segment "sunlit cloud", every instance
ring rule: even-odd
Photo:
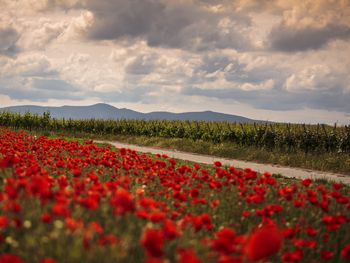
[[[332,115],[335,121],[349,122],[350,106],[350,57],[350,2],[329,0],[303,1],[271,0],[239,0],[235,1],[223,0],[136,0],[132,1],[116,0],[22,0],[18,1],[0,0],[0,105],[43,104],[47,103],[80,105],[86,103],[105,102],[121,107],[128,106],[140,110],[170,110],[174,111],[199,110],[210,110],[243,115],[254,118],[258,117],[260,112],[268,115],[268,119],[310,121],[312,114],[322,114],[328,123]],[[322,120],[322,116],[315,116],[315,120]]]

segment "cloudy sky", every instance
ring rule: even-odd
[[[122,108],[128,108],[144,112],[164,110],[176,112],[209,110],[266,120],[313,123],[318,122],[350,124],[350,0],[144,0],[0,0],[0,106],[32,104],[41,105],[86,105],[103,102]]]

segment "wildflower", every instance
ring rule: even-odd
[[[341,255],[344,259],[349,260],[350,260],[350,244],[347,244],[341,251]]]
[[[0,263],[23,263],[23,261],[18,257],[12,254],[2,254],[4,255],[0,255]]]
[[[116,192],[114,196],[111,200],[111,204],[114,209],[114,213],[117,215],[124,215],[125,213],[134,211],[135,207],[132,195],[126,190],[122,188],[119,188]]]
[[[303,257],[303,253],[302,250],[295,250],[297,251],[289,252],[285,252],[282,256],[282,261],[286,263],[292,263],[301,261]]]
[[[223,166],[221,165],[223,164],[219,161],[215,161],[214,164],[214,166],[219,167]]]
[[[140,242],[146,251],[147,255],[150,257],[155,257],[157,258],[162,257],[163,253],[164,237],[163,233],[161,230],[151,229],[147,229],[144,233]]]
[[[46,258],[42,260],[41,259],[40,263],[56,263],[56,261],[50,258]]]
[[[244,247],[244,253],[247,258],[252,261],[258,261],[263,259],[267,259],[278,252],[282,245],[283,239],[283,235],[282,233],[275,224],[271,223],[272,224],[267,224],[258,229],[257,229],[250,234]]]
[[[322,251],[321,252],[321,259],[325,260],[329,260],[333,257],[334,253],[326,250]]]
[[[170,240],[176,239],[179,235],[178,230],[177,232],[176,226],[174,222],[170,220],[166,220],[164,223],[163,227],[163,231],[165,238],[169,239]]]
[[[303,179],[305,180],[301,180],[301,184],[306,187],[309,187],[311,185],[312,181],[311,179]]]
[[[182,263],[199,263],[201,262],[197,257],[194,252],[190,249],[179,249],[178,251],[179,261],[177,262]]]
[[[6,216],[0,216],[0,230],[3,229],[5,229],[6,228],[8,224],[8,220]]]
[[[213,249],[219,252],[226,254],[230,254],[234,252],[236,248],[236,245],[234,241],[236,237],[236,236],[235,232],[231,229],[227,228],[222,229],[216,233],[216,239],[213,240],[212,245]]]

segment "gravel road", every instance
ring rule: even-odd
[[[325,179],[336,182],[341,182],[350,185],[350,175],[339,174],[319,171],[309,170],[298,168],[294,168],[268,164],[263,164],[252,162],[208,156],[171,150],[133,145],[119,142],[101,141],[93,141],[99,143],[105,143],[110,144],[118,148],[126,148],[134,150],[140,152],[144,153],[161,154],[165,154],[172,158],[184,160],[206,164],[212,164],[216,161],[220,161],[223,165],[227,165],[232,166],[238,168],[250,168],[256,171],[261,172],[268,172],[278,174],[280,174],[285,177],[292,178],[296,178],[303,179],[307,178],[314,179]]]

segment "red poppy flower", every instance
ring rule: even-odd
[[[246,243],[244,247],[244,253],[247,258],[252,261],[257,261],[268,258],[277,253],[282,246],[283,238],[283,234],[275,224],[271,223],[272,224],[267,224],[260,228],[252,232],[248,238]]]
[[[8,224],[8,220],[6,216],[0,216],[0,230],[6,228]]]
[[[222,165],[223,164],[219,161],[215,161],[214,164],[216,167],[221,167]]]
[[[179,249],[178,251],[179,259],[179,263],[199,263],[201,262],[197,257],[194,252],[190,249]]]
[[[282,256],[282,261],[286,263],[293,263],[301,261],[303,257],[303,252],[300,250],[295,250],[297,251],[289,252],[285,252]]]
[[[56,261],[50,258],[46,258],[42,260],[41,259],[40,263],[56,263]]]
[[[134,204],[132,195],[126,190],[122,188],[119,188],[116,192],[114,196],[111,201],[111,205],[112,205],[114,209],[114,213],[118,215],[124,215],[125,213],[134,211],[135,207],[135,204]]]
[[[226,254],[230,254],[234,252],[236,248],[236,245],[234,241],[236,237],[236,233],[231,229],[227,228],[222,229],[216,233],[216,238],[217,239],[213,240],[212,246],[215,251]]]
[[[311,185],[312,181],[311,179],[303,179],[305,180],[301,180],[301,184],[306,187],[309,187]]]
[[[166,220],[164,223],[163,230],[164,235],[166,239],[172,240],[178,237],[179,235],[178,230],[177,232],[176,226],[174,222],[170,220]]]
[[[45,213],[43,214],[42,214],[41,218],[42,222],[47,223],[51,223],[52,221],[52,217],[49,213]]]
[[[12,254],[2,254],[4,255],[0,255],[0,263],[23,263],[23,261],[18,257]]]
[[[334,253],[329,251],[322,251],[321,254],[321,258],[324,260],[329,260],[333,257]]]
[[[342,249],[341,254],[342,257],[347,260],[350,260],[350,244],[347,245]]]
[[[144,233],[142,238],[140,241],[141,245],[143,246],[146,251],[147,255],[151,257],[162,257],[163,253],[164,237],[163,233],[161,230],[151,229],[147,229]]]

